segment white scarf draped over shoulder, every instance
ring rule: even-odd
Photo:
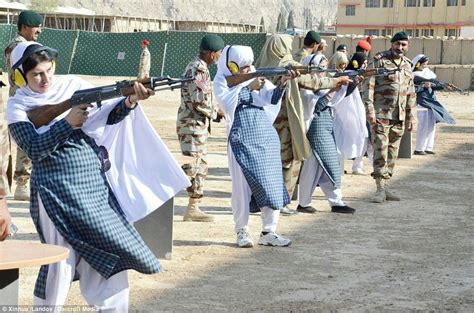
[[[229,87],[225,78],[232,75],[227,65],[229,61],[235,62],[240,67],[253,64],[254,56],[251,47],[245,46],[236,46],[226,46],[223,50],[217,64],[217,73],[213,81],[214,87],[214,95],[225,114],[227,125],[227,133],[229,133],[233,123],[235,111],[238,104],[239,94],[242,88],[248,86],[252,81],[252,79],[235,86]],[[271,99],[275,86],[268,80],[266,80],[263,88],[258,91],[252,91],[253,105],[263,107],[268,116],[271,123],[273,123],[280,109],[281,101],[276,105],[271,105]],[[252,65],[251,72],[256,71]],[[226,52],[230,48],[229,54]]]
[[[82,127],[83,132],[94,139],[99,146],[103,145],[108,150],[111,163],[111,169],[106,174],[108,181],[128,220],[134,222],[144,217],[159,207],[180,191],[191,184],[179,165],[152,126],[139,105],[122,122],[112,125],[106,125],[108,115],[123,98],[109,100],[103,101],[100,109],[96,106],[89,109],[89,117]],[[90,84],[76,76],[54,77],[50,90],[46,93],[39,94],[26,87],[18,89],[15,95],[9,99],[6,114],[8,125],[18,122],[30,122],[27,116],[28,111],[37,107],[48,104],[57,104],[70,98],[75,91],[94,87]],[[52,125],[65,117],[70,111],[66,111],[47,125],[35,130],[39,133],[43,133],[49,130]]]

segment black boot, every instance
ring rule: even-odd
[[[356,211],[355,209],[350,207],[346,205],[342,206],[332,206],[331,208],[331,212],[335,213],[352,214]]]

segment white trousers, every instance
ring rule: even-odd
[[[59,233],[47,214],[39,195],[39,211],[40,227],[45,239],[46,243],[62,246],[69,249],[69,257],[65,260],[49,265],[46,286],[46,299],[42,299],[34,296],[33,303],[34,307],[52,306],[56,307],[54,312],[62,312],[61,309],[65,302],[76,271],[79,275],[79,280],[81,292],[88,304],[92,306],[100,312],[115,312],[119,313],[128,312],[129,288],[127,271],[120,272],[107,279],[103,277],[84,260],[80,256]]]
[[[361,170],[363,170],[364,165],[363,158],[366,152],[367,154],[370,165],[371,167],[373,163],[373,147],[368,138],[366,138],[364,145],[363,151],[361,156],[358,157],[353,160],[352,169],[352,171]]]
[[[343,206],[345,205],[342,199],[342,192],[340,188],[335,187],[315,157],[313,153],[311,153],[307,160],[305,160],[300,173],[299,184],[299,205],[304,206],[311,206],[311,197],[317,186],[319,184],[328,201],[331,206]]]
[[[235,232],[243,228],[247,228],[249,219],[249,205],[251,198],[251,190],[239,165],[237,162],[229,144],[228,151],[229,169],[232,181],[232,191],[231,202],[235,225]],[[275,232],[277,227],[280,213],[280,210],[274,210],[268,207],[263,207],[261,208],[262,231],[269,232]]]
[[[435,134],[435,128],[436,124],[433,112],[431,110],[427,110],[419,109],[417,112],[418,124],[417,128],[416,145],[416,151],[433,151],[434,146]]]

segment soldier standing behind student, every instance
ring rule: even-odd
[[[203,196],[203,185],[208,173],[207,154],[207,143],[210,133],[211,123],[211,119],[215,118],[216,111],[212,101],[212,90],[211,79],[208,67],[210,65],[216,63],[225,45],[222,38],[213,34],[208,34],[203,37],[200,44],[199,54],[194,60],[190,62],[186,68],[183,76],[187,78],[194,77],[194,81],[185,84],[181,90],[181,103],[177,117],[177,133],[183,155],[193,157],[195,161],[183,165],[182,167],[191,182],[191,186],[187,188],[189,201],[183,220],[187,221],[210,222],[214,220],[213,216],[206,214],[199,209],[199,204]]]
[[[405,130],[411,132],[414,122],[414,110],[416,103],[416,96],[414,86],[411,60],[405,56],[409,43],[407,34],[399,31],[391,40],[391,49],[381,54],[381,58],[373,64],[375,68],[385,68],[389,70],[399,70],[395,73],[385,76],[371,76],[364,96],[367,118],[372,130],[372,141],[374,149],[373,170],[371,175],[376,181],[377,190],[373,202],[381,203],[386,200],[399,201],[400,197],[387,189],[387,183],[393,175],[394,167],[398,154],[400,142]]]
[[[145,79],[150,77],[151,57],[148,47],[150,43],[147,39],[143,40],[141,44],[142,52],[140,56],[139,70],[138,75],[138,79]]]
[[[8,70],[9,83],[10,87],[9,92],[10,97],[14,96],[18,87],[13,83],[14,72],[11,71],[11,67],[10,60],[12,51],[20,42],[37,41],[38,37],[41,33],[41,26],[43,22],[43,18],[37,13],[33,11],[27,10],[21,12],[18,19],[18,34],[10,44],[5,49],[5,66]],[[30,201],[30,193],[28,185],[31,169],[31,161],[21,149],[17,147],[16,163],[15,167],[14,178],[16,182],[16,187],[14,195],[14,200],[26,201]],[[3,140],[2,144],[8,145],[8,140]],[[4,123],[3,119],[1,123]]]

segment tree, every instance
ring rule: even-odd
[[[294,12],[295,11],[291,10],[288,16],[287,25],[286,29],[291,29],[295,28],[294,19]]]
[[[35,11],[37,11],[41,13],[51,13],[56,11],[58,5],[58,1],[56,0],[31,0],[31,3],[30,8]]]
[[[324,31],[325,29],[325,22],[323,18],[321,18],[319,25],[319,31]]]
[[[260,32],[266,32],[265,21],[264,23],[264,18],[262,15],[260,23]]]
[[[312,29],[313,23],[313,17],[310,9],[305,9],[305,29]]]

